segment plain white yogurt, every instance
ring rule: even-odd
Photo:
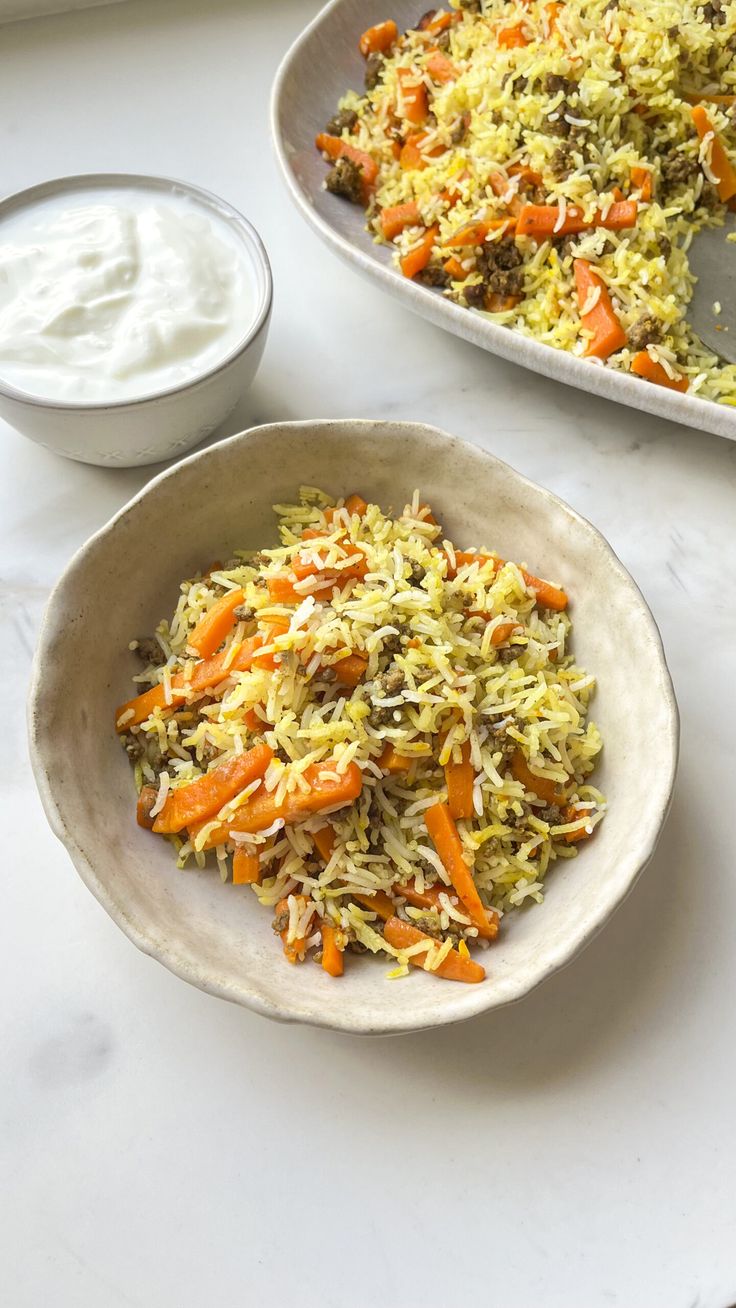
[[[208,207],[182,192],[167,192],[141,186],[81,189],[28,204],[0,218],[0,380],[38,398],[75,403],[121,402],[165,391],[210,371],[229,355],[246,334],[256,315],[256,293],[248,253],[235,228]]]

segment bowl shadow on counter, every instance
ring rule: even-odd
[[[687,786],[681,774],[675,790],[672,808],[654,859],[612,920],[578,958],[520,1002],[456,1025],[411,1034],[357,1041],[371,1060],[385,1061],[387,1076],[415,1081],[418,1073],[436,1093],[446,1086],[457,1096],[497,1090],[536,1094],[556,1081],[595,1074],[597,1067],[625,1058],[628,1044],[667,1039],[667,1023],[677,1019],[678,1005],[670,992],[677,962],[677,994],[686,986],[691,997],[697,982],[698,963],[687,947],[691,916],[691,890],[686,883],[695,854],[689,847]],[[342,1044],[347,1037],[319,1031],[318,1037]],[[488,953],[488,973],[492,985],[492,952]]]

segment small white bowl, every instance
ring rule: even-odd
[[[77,404],[53,401],[26,393],[0,380],[0,415],[22,434],[57,453],[76,460],[99,465],[126,466],[144,465],[179,456],[205,438],[227,417],[254,379],[265,346],[272,302],[272,278],[266,250],[255,228],[231,204],[200,188],[177,180],[132,174],[111,173],[67,176],[45,182],[0,200],[0,217],[49,197],[94,188],[140,187],[190,197],[230,226],[241,241],[250,266],[255,293],[254,318],[246,334],[222,361],[191,381],[132,400]]]
[[[679,717],[657,627],[636,585],[600,534],[572,509],[489,454],[423,424],[347,421],[279,423],[254,429],[195,454],[156,478],[75,556],[50,599],[36,656],[29,714],[32,762],[47,817],[86,883],[116,922],[140,948],[198,987],[276,1018],[365,1033],[395,1032],[452,1022],[518,999],[573,957],[605,923],[651,857],[669,805],[677,758]],[[127,644],[173,610],[181,579],[238,547],[254,549],[277,541],[272,505],[292,498],[300,484],[320,485],[336,496],[355,489],[386,507],[401,508],[418,486],[456,543],[491,547],[562,583],[571,596],[575,653],[599,681],[593,712],[605,745],[595,779],[610,803],[605,820],[577,858],[556,863],[549,876],[544,904],[507,916],[498,940],[483,957],[488,979],[475,987],[444,982],[419,971],[400,981],[386,980],[386,960],[352,956],[341,981],[312,964],[288,966],[270,928],[271,916],[247,889],[222,884],[216,871],[177,871],[170,847],[135,825],[132,770],[114,732],[114,708],[128,695],[135,662]]]

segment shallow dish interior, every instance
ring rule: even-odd
[[[480,449],[421,425],[347,421],[290,423],[257,428],[191,457],[154,481],[76,556],[51,599],[38,650],[29,714],[33,762],[46,813],[88,885],[133,941],[193,984],[277,1018],[305,1021],[357,1032],[401,1031],[452,1021],[517,999],[568,960],[598,930],[630,888],[652,852],[669,803],[677,756],[677,711],[657,629],[636,586],[597,531],[553,496]],[[544,905],[507,917],[498,943],[483,957],[489,979],[474,987],[439,981],[417,971],[402,981],[387,981],[384,960],[356,957],[342,981],[332,979],[312,964],[290,967],[270,929],[270,915],[247,889],[221,885],[217,871],[178,871],[166,846],[135,826],[133,774],[115,735],[112,712],[129,691],[134,662],[127,643],[173,610],[180,580],[233,549],[275,543],[273,503],[286,500],[304,483],[320,485],[336,496],[357,489],[366,497],[399,509],[418,486],[456,544],[487,545],[564,585],[571,595],[575,651],[600,680],[592,714],[603,732],[605,748],[597,779],[611,806],[605,822],[579,857],[553,868]]]
[[[314,146],[314,139],[334,112],[339,98],[350,88],[361,90],[365,64],[357,46],[360,33],[371,24],[391,16],[402,30],[416,23],[423,7],[414,0],[393,0],[389,8],[379,0],[331,0],[293,45],[277,74],[272,97],[272,129],[277,156],[290,192],[301,213],[324,241],[341,257],[428,320],[504,358],[575,387],[666,418],[736,440],[736,411],[730,406],[677,393],[601,367],[517,333],[449,301],[440,292],[405,279],[391,264],[391,248],[374,244],[366,230],[363,209],[324,191],[326,164]]]

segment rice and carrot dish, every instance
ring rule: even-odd
[[[727,0],[453,0],[453,8],[430,10],[403,34],[389,17],[359,38],[366,62],[364,91],[347,93],[316,145],[333,165],[325,181],[328,189],[366,207],[368,228],[378,242],[391,244],[401,272],[527,336],[652,383],[736,404],[736,366],[722,363],[691,330],[686,317],[694,283],[687,248],[699,228],[721,224],[735,197],[736,4]]]
[[[595,678],[574,663],[567,593],[485,548],[457,549],[418,495],[394,517],[355,494],[337,502],[318,489],[303,487],[297,503],[278,506],[280,545],[243,555],[183,583],[173,618],[130,646],[142,659],[136,697],[116,709],[116,728],[135,769],[138,822],[171,842],[180,868],[215,858],[224,882],[252,886],[293,964],[311,956],[332,976],[342,975],[346,950],[388,954],[394,975],[404,975],[410,963],[448,979],[477,982],[486,974],[468,947],[490,945],[511,909],[541,901],[550,864],[574,855],[605,815],[605,799],[589,781],[602,741],[588,714]]]

